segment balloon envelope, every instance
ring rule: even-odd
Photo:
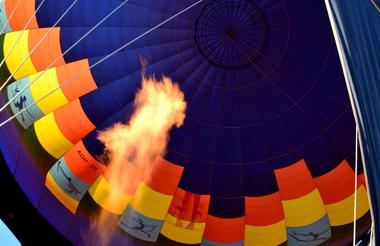
[[[92,239],[87,235],[94,213],[102,208],[119,221],[119,226],[111,235],[111,244],[144,245],[150,242],[165,245],[173,243],[216,245],[262,245],[266,244],[317,245],[326,242],[341,245],[351,241],[355,184],[355,124],[336,47],[324,2],[315,0],[303,1],[210,0],[200,1],[168,1],[22,0],[4,0],[1,5],[1,23],[4,33],[0,40],[0,55],[5,61],[1,68],[2,80],[13,78],[6,91],[10,107],[0,115],[2,120],[16,114],[17,120],[1,128],[1,149],[14,176],[33,204],[53,226],[75,244],[84,244]],[[134,110],[134,95],[141,86],[141,57],[148,61],[144,73],[167,76],[180,85],[188,105],[184,126],[172,130],[165,155],[156,158],[150,180],[143,181],[134,195],[119,190],[107,181],[107,164],[96,158],[103,153],[104,146],[97,138],[97,133],[119,122],[127,122]],[[369,209],[364,174],[359,164],[357,212],[359,234],[366,233],[370,226]],[[150,32],[152,28],[185,9],[195,3],[185,12]],[[110,204],[105,197],[115,195],[118,199]]]

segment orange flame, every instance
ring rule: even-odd
[[[183,123],[185,116],[186,103],[184,99],[184,95],[177,84],[173,83],[170,78],[164,77],[160,80],[154,77],[147,77],[143,76],[142,84],[142,88],[137,92],[135,100],[135,111],[128,125],[117,123],[109,129],[99,133],[98,139],[104,143],[110,161],[105,175],[109,183],[119,190],[129,195],[133,195],[140,183],[149,178],[151,166],[156,156],[164,154],[168,140],[169,131],[173,126],[180,127]],[[107,245],[110,226],[116,228],[116,220],[108,217],[107,213],[101,211],[96,220],[96,230],[102,245]],[[111,202],[116,197],[107,197]]]

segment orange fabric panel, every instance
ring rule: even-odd
[[[153,163],[152,170],[150,175],[146,181],[146,184],[151,188],[161,193],[168,195],[174,195],[183,172],[183,167],[172,163],[166,160],[162,156],[158,156]]]
[[[246,222],[246,224],[254,226],[265,226],[274,224],[284,219],[284,213],[281,201],[281,197],[279,192],[277,192],[272,194],[264,196],[256,197],[245,197]]]
[[[206,229],[205,227],[204,237],[209,240],[218,243],[231,243],[238,242],[244,240],[245,222],[245,217],[235,218],[221,218],[215,217],[211,215],[208,215],[206,223]]]
[[[315,189],[315,185],[312,177],[304,160],[301,160],[296,163],[284,168],[278,169],[275,170],[275,173],[281,196],[282,200],[289,200],[299,198],[308,194]]]
[[[209,207],[210,199],[210,195],[203,195],[191,193],[179,188],[176,191],[169,209],[169,214],[179,219],[193,222],[198,223],[202,223],[206,222]]]
[[[57,67],[57,76],[63,92],[67,99],[71,101],[98,88],[92,76],[89,66],[88,59],[83,59],[85,60],[81,60],[63,65],[64,66]]]
[[[50,28],[34,29],[29,32],[29,52],[37,46],[31,55],[31,59],[33,64],[37,71],[41,71],[49,67],[53,67],[65,64],[63,57],[59,57],[63,54],[62,53],[60,45],[60,28],[56,27],[49,32]],[[43,41],[39,44],[38,44],[42,38]],[[48,32],[47,37],[43,38]],[[51,64],[54,62],[53,66]]]
[[[354,187],[355,183],[354,182],[355,176],[354,172],[345,159],[344,161],[335,168],[329,172],[321,176],[314,179],[316,185],[318,189],[325,204],[330,204],[338,202],[346,198],[351,195],[354,191]],[[358,188],[360,184],[358,181]]]
[[[35,10],[35,0],[5,0],[5,5],[8,22],[12,30],[15,31],[24,29],[30,18],[33,16],[32,20],[30,22],[26,28],[27,29],[34,29],[38,28],[38,25],[36,17],[34,14]],[[9,20],[9,17],[12,13],[13,12],[14,12],[11,18]]]
[[[81,105],[79,99],[76,100],[71,102],[56,110],[54,114],[57,124],[63,134],[70,142],[74,144],[80,140],[84,137],[96,127],[92,123],[88,118],[83,110]]]
[[[365,175],[363,172],[362,174],[358,175],[358,179],[363,186],[367,189],[367,187]]]
[[[77,177],[81,180],[88,184],[94,183],[97,178],[102,174],[106,168],[105,166],[101,164],[95,159],[91,155],[86,149],[82,141],[80,141],[71,149],[63,156],[68,166],[73,173]]]

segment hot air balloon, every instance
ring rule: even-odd
[[[215,245],[344,245],[352,242],[354,221],[358,238],[366,235],[371,225],[367,188],[357,144],[356,125],[333,33],[324,1],[318,0],[299,1],[217,0],[158,1],[144,0],[3,0],[1,4],[0,27],[3,33],[0,39],[2,121],[0,146],[9,168],[32,204],[58,231],[74,244],[85,245],[92,239],[85,233],[91,226],[93,215],[101,209],[119,222],[110,236],[110,245],[172,245],[188,244]],[[134,98],[142,83],[141,58],[146,60],[144,71],[147,75],[166,76],[178,83],[187,103],[186,117],[183,126],[171,129],[166,152],[154,159],[150,178],[141,182],[133,195],[114,187],[107,176],[107,161],[99,157],[104,153],[104,145],[98,138],[98,134],[118,122],[128,122],[135,109]]]

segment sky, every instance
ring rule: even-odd
[[[0,244],[6,246],[18,246],[22,245],[20,243],[12,233],[2,221],[0,219]]]

